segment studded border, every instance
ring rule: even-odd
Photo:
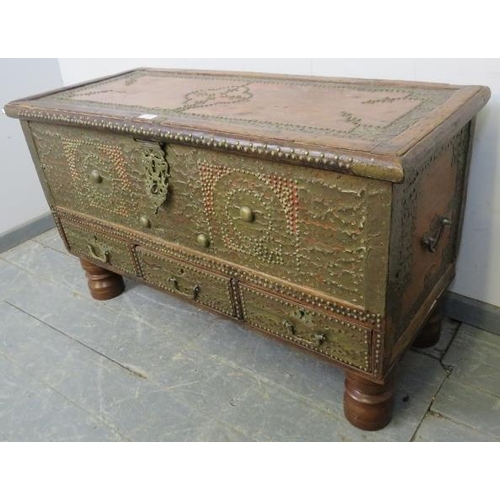
[[[367,157],[334,152],[292,147],[269,143],[232,138],[209,133],[162,126],[137,120],[133,123],[125,123],[121,120],[110,117],[100,117],[90,116],[75,112],[66,112],[43,110],[33,107],[20,107],[18,113],[20,120],[31,120],[73,126],[77,126],[131,135],[137,138],[150,139],[194,146],[222,151],[230,151],[251,156],[327,170],[331,170],[348,175],[354,175],[394,182],[401,182],[404,176],[402,168],[397,162],[375,157],[371,154]]]

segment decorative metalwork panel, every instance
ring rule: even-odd
[[[187,204],[191,214],[195,205],[204,210],[205,227],[198,229],[204,234],[202,250],[216,256],[316,290],[375,312],[383,312],[385,300],[385,282],[387,267],[391,191],[390,184],[315,170],[306,170],[283,164],[263,161],[180,146],[168,146],[168,155],[173,175],[173,190],[176,191],[175,180],[181,169],[184,176],[189,175],[188,185],[183,188],[192,195]],[[193,233],[189,246],[193,246],[196,237]],[[178,235],[174,228],[169,234]]]
[[[153,206],[154,214],[157,214],[159,209],[167,199],[169,173],[169,167],[163,150],[153,143],[144,144],[141,154],[146,178],[146,194],[151,199]]]
[[[132,138],[108,133],[35,123],[31,123],[31,128],[40,159],[41,166],[57,205],[71,208],[115,222],[123,222],[135,227],[141,227],[141,217],[153,217],[167,200],[170,173],[164,150],[160,144],[148,141],[137,141]]]
[[[58,105],[65,101],[104,109],[134,110],[159,116],[161,120],[190,120],[210,126],[233,128],[238,127],[245,131],[278,135],[290,140],[314,135],[315,141],[328,143],[328,136],[342,137],[347,141],[358,139],[375,143],[397,136],[448,99],[456,92],[456,88],[433,88],[410,85],[396,85],[386,82],[369,81],[365,82],[333,81],[280,77],[270,77],[243,75],[212,75],[147,69],[137,71],[55,94],[40,99]]]
[[[254,257],[265,263],[281,266],[292,262],[296,267],[297,251],[297,187],[294,181],[272,174],[256,173],[221,165],[212,165],[203,161],[200,164],[200,174],[202,179],[205,209],[210,225],[210,231],[216,247],[226,248],[243,255]]]
[[[79,197],[79,205],[87,207],[96,212],[103,211],[112,213],[118,216],[125,217],[129,215],[130,207],[126,195],[131,193],[131,182],[125,167],[125,161],[121,149],[113,145],[99,140],[62,138],[62,145],[69,166],[70,180],[75,195]]]
[[[240,285],[244,320],[255,327],[322,354],[344,364],[352,366],[370,373],[372,369],[371,353],[372,332],[364,327],[355,325],[332,316],[328,316],[304,306],[247,286]]]

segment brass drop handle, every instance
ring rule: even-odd
[[[451,225],[451,220],[446,217],[441,217],[439,222],[439,226],[436,232],[432,235],[428,233],[422,237],[422,243],[431,253],[435,253],[437,246],[442,235],[445,227]]]
[[[191,293],[186,293],[181,290],[178,283],[177,278],[176,278],[172,276],[168,280],[169,284],[171,284],[175,290],[176,289],[179,293],[179,294],[191,300],[196,300],[201,290],[201,289],[200,285],[194,285],[191,291]]]
[[[296,334],[294,325],[290,322],[288,320],[284,320],[283,323],[289,335],[294,335]]]
[[[297,335],[295,328],[293,324],[287,320],[284,320],[283,323],[289,335],[295,336],[302,342],[312,347],[319,347],[326,339],[326,335],[323,333],[313,333],[313,340],[309,340],[304,338]]]
[[[87,247],[88,250],[90,255],[93,259],[97,260],[106,264],[109,262],[109,251],[107,250],[103,252],[103,256],[102,257],[97,254],[94,248],[91,244],[88,244]]]

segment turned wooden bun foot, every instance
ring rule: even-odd
[[[122,276],[101,267],[84,259],[80,259],[82,268],[84,269],[88,280],[88,284],[90,291],[92,297],[97,300],[108,300],[116,297],[122,293],[124,289],[124,284]]]
[[[413,347],[418,348],[426,348],[434,346],[439,340],[441,331],[443,315],[442,307],[439,303],[435,308],[428,320],[413,343]]]
[[[364,430],[373,431],[381,429],[388,425],[391,421],[392,415],[394,395],[394,382],[392,376],[383,384],[377,384],[363,378],[356,373],[346,372],[344,403],[344,412],[347,420],[356,427]]]

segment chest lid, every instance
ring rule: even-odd
[[[142,138],[161,138],[169,141],[226,150],[346,173],[397,182],[403,181],[404,169],[401,159],[413,146],[443,128],[459,128],[469,121],[486,102],[490,94],[486,87],[374,80],[328,78],[245,73],[148,69],[143,68],[13,102],[5,106],[6,114],[17,118],[112,130],[121,133],[131,133]]]

